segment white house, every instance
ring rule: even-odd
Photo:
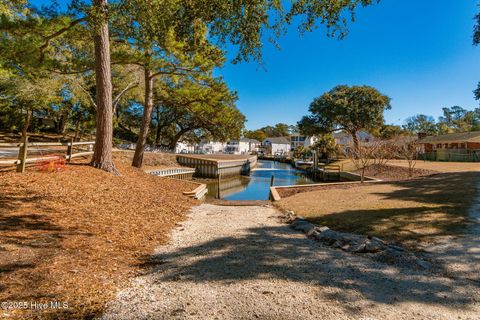
[[[196,149],[197,152],[209,154],[218,153],[222,153],[224,152],[227,145],[227,144],[223,142],[202,140],[197,146]]]
[[[289,153],[290,151],[291,146],[290,139],[283,137],[269,137],[265,139],[264,139],[262,143],[262,145],[267,155],[285,155]]]
[[[290,140],[291,148],[292,151],[296,149],[297,147],[302,146],[306,148],[311,146],[312,145],[317,141],[317,137],[313,136],[311,137],[299,134],[300,133],[295,133],[290,136]]]
[[[194,153],[195,151],[195,145],[185,142],[177,142],[175,149],[175,153]]]
[[[243,138],[240,139],[240,144],[247,144],[249,153],[258,152],[261,145],[261,142],[255,139]]]
[[[228,142],[226,147],[225,150],[226,153],[235,154],[249,154],[255,151],[258,151],[260,144],[260,142],[254,139],[242,138],[239,140],[232,140]]]

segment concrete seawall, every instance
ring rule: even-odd
[[[241,175],[248,175],[251,169],[257,166],[257,156],[233,156],[229,157],[228,155],[215,156],[203,155],[177,155],[177,162],[182,165],[192,168],[195,168],[195,176],[205,178],[218,178],[229,177]]]

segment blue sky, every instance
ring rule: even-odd
[[[338,84],[359,85],[371,85],[392,98],[392,109],[385,114],[388,123],[401,124],[410,115],[421,113],[439,117],[442,107],[458,105],[470,110],[478,106],[472,93],[480,79],[480,47],[472,47],[473,17],[477,9],[476,0],[383,0],[380,4],[358,10],[355,23],[349,25],[349,36],[343,40],[327,39],[321,29],[300,37],[293,27],[286,36],[280,39],[281,51],[266,42],[263,55],[267,70],[263,70],[257,63],[227,64],[221,72],[230,87],[238,92],[240,99],[237,106],[248,117],[247,128],[252,129],[279,122],[294,124],[307,113],[309,104],[313,99]]]
[[[279,39],[281,50],[266,41],[262,51],[265,68],[254,62],[233,65],[229,63],[219,72],[225,79],[231,88],[239,93],[238,107],[248,117],[247,128],[252,129],[280,122],[294,124],[307,113],[309,104],[313,99],[338,84],[359,85],[371,85],[392,98],[392,109],[385,114],[388,123],[401,124],[409,116],[420,113],[439,117],[442,107],[458,105],[470,110],[478,106],[472,93],[480,79],[480,47],[472,46],[473,17],[477,10],[478,0],[382,0],[380,4],[357,10],[356,22],[349,24],[349,34],[345,40],[328,39],[322,29],[300,36],[295,27],[291,27],[287,35]],[[37,0],[33,3],[50,3],[46,0]],[[229,55],[235,53],[230,50]]]

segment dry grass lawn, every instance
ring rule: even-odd
[[[419,241],[428,242],[434,241],[440,237],[462,233],[469,224],[468,210],[476,195],[476,185],[480,178],[480,173],[470,172],[458,172],[441,174],[426,178],[416,180],[366,184],[342,189],[336,188],[326,188],[321,190],[297,194],[280,200],[276,205],[285,210],[292,210],[297,214],[301,215],[316,223],[328,226],[335,230],[365,234],[376,236],[393,241],[399,242],[412,247]]]
[[[480,163],[476,162],[452,162],[430,161],[426,161],[418,160],[415,164],[415,168],[424,170],[428,170],[440,172],[475,172],[480,171]],[[334,162],[342,167],[346,171],[353,171],[357,170],[353,164],[350,159],[345,159]],[[404,167],[408,168],[408,162],[405,160],[388,160],[387,165]]]
[[[480,163],[476,162],[452,162],[430,161],[424,161],[418,160],[415,165],[415,168],[421,169],[430,170],[441,172],[476,172],[480,171]],[[408,167],[407,161],[403,160],[390,160],[387,164],[397,166]]]
[[[8,173],[0,174],[0,301],[35,301],[39,302],[58,301],[68,303],[68,309],[37,311],[1,311],[6,317],[27,319],[40,318],[82,319],[90,318],[101,310],[105,302],[113,297],[117,289],[125,284],[129,277],[139,272],[144,261],[156,246],[167,241],[169,232],[195,202],[182,195],[182,191],[189,191],[197,186],[190,183],[151,176],[141,171],[117,162],[121,176],[116,176],[85,165],[69,165],[64,172],[50,173],[30,171],[24,174]]]

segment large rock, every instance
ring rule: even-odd
[[[336,242],[342,238],[342,237],[341,233],[334,231],[333,231],[329,229],[322,232],[318,235],[316,237],[317,240],[324,242],[330,245],[332,245]]]
[[[316,231],[320,233],[325,231],[330,230],[329,227],[323,226],[319,226],[315,228]]]
[[[315,225],[305,220],[301,219],[297,219],[291,224],[291,228],[292,228],[295,230],[301,231],[307,234],[311,233],[315,229]]]
[[[386,249],[387,247],[380,239],[376,238],[372,238],[371,240],[367,242],[365,248],[365,252],[372,253],[374,253],[382,251]]]
[[[316,226],[302,217],[295,217],[293,212],[288,212],[288,216],[293,219],[290,225],[292,229],[300,231],[306,234],[311,238],[315,239],[322,242],[331,247],[340,249],[347,252],[354,253],[369,253],[373,259],[383,263],[399,265],[406,265],[413,267],[424,269],[432,269],[433,267],[430,263],[417,257],[412,253],[399,246],[391,245],[376,237],[370,237],[354,234],[334,231],[324,226]]]
[[[365,252],[366,244],[362,242],[358,243],[350,244],[341,249],[343,249],[345,251],[353,253],[361,253]]]

